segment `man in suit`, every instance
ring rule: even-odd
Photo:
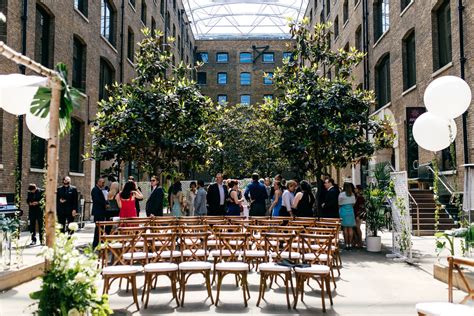
[[[244,194],[246,200],[250,202],[250,207],[249,216],[266,216],[266,206],[265,202],[268,197],[267,191],[264,185],[259,182],[259,176],[256,172],[252,176],[252,182],[247,187]]]
[[[63,186],[59,187],[57,191],[57,207],[58,223],[62,225],[61,231],[66,233],[67,229],[67,224],[74,222],[74,218],[77,214],[78,206],[78,193],[76,187],[70,185],[71,181],[70,177],[67,176],[63,178]]]
[[[226,206],[227,200],[229,195],[227,186],[223,184],[223,177],[221,173],[216,174],[216,182],[212,184],[208,187],[207,196],[207,205],[208,215],[213,216],[221,216],[226,215]]]
[[[334,218],[339,218],[338,196],[340,192],[332,178],[327,178],[324,182],[324,186],[326,190],[324,197],[324,201],[322,204],[322,211],[323,209],[322,215],[323,217]]]
[[[149,216],[153,215],[154,216],[163,216],[163,205],[164,193],[163,189],[160,185],[160,182],[156,176],[152,176],[150,181],[152,189],[149,197],[146,203],[146,215]]]
[[[39,234],[40,244],[43,245],[43,208],[41,204],[41,201],[43,197],[43,191],[37,187],[34,183],[30,183],[28,189],[27,199],[27,203],[29,206],[29,211],[28,215],[30,224],[30,233],[32,234],[31,239],[31,245],[35,245],[37,241],[36,236],[36,223],[38,223]]]
[[[194,214],[198,216],[203,216],[207,215],[206,196],[206,192],[204,188],[204,181],[202,180],[198,180],[197,183],[198,188],[197,191],[196,196],[194,200]]]
[[[101,177],[97,181],[95,187],[91,191],[91,198],[93,203],[92,206],[92,214],[94,217],[94,222],[103,221],[108,220],[107,211],[107,202],[104,195],[103,190],[105,186],[105,179]],[[99,233],[97,225],[95,228],[94,234],[93,245],[92,243],[93,249],[97,247],[99,240]]]

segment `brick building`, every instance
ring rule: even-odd
[[[90,200],[89,195],[96,177],[107,164],[90,160],[83,160],[83,154],[90,153],[91,145],[90,127],[95,116],[98,100],[108,95],[105,86],[115,82],[129,82],[134,75],[133,55],[138,42],[142,39],[141,29],[147,27],[153,30],[160,30],[167,36],[172,36],[177,40],[173,46],[176,64],[182,60],[189,63],[193,63],[194,37],[181,1],[173,0],[79,0],[72,1],[40,0],[21,0],[16,1],[0,0],[0,11],[7,16],[7,23],[0,26],[0,39],[16,50],[51,68],[60,61],[68,66],[70,83],[84,92],[81,107],[74,112],[72,132],[60,139],[59,177],[69,175],[86,200]],[[0,140],[0,192],[14,192],[14,171],[17,160],[16,156],[17,148],[13,140],[20,119],[0,110],[1,135]],[[42,185],[44,175],[45,141],[31,135],[23,122],[22,149],[22,207],[26,210],[26,186],[31,182]],[[20,73],[19,67],[12,62],[0,58],[0,73]]]
[[[460,76],[463,66],[466,80],[472,88],[473,70],[471,63],[474,50],[474,35],[469,30],[473,24],[474,8],[472,1],[438,0],[428,0],[424,1],[412,0],[393,1],[385,0],[316,0],[310,1],[305,14],[313,24],[321,22],[332,22],[331,46],[335,49],[354,47],[367,53],[364,62],[359,65],[354,73],[356,85],[375,91],[378,100],[372,114],[381,117],[387,114],[393,117],[397,135],[391,160],[395,168],[408,171],[410,178],[417,178],[416,165],[429,162],[433,157],[432,153],[419,148],[413,139],[411,132],[413,123],[417,116],[424,112],[423,94],[429,83],[440,76],[451,75]],[[458,129],[455,145],[456,151],[456,160],[455,165],[459,166],[466,162],[465,153],[468,161],[472,162],[474,158],[473,116],[468,114],[467,119],[466,149],[464,149],[464,138],[462,118],[455,119]],[[447,175],[455,173],[451,166],[449,151],[445,150],[437,155],[441,169]],[[352,175],[348,168],[340,174],[340,179]],[[462,179],[462,168],[458,168],[458,184]],[[461,1],[465,4],[463,10],[459,14],[458,5]],[[462,27],[465,34],[462,44],[459,33]],[[463,24],[459,23],[460,14],[463,18]],[[461,56],[461,46],[464,50],[464,56]],[[357,178],[357,172],[351,172]]]

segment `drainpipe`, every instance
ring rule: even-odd
[[[120,60],[119,64],[120,72],[120,83],[122,83],[124,78],[124,61],[123,63],[124,57],[124,22],[125,0],[121,0],[121,22],[120,41]]]
[[[362,0],[362,27],[363,49],[364,54],[365,52],[364,63],[364,71],[363,86],[365,90],[370,90],[370,81],[369,52],[368,19],[368,4],[367,0]],[[360,169],[361,185],[365,186],[367,184],[366,177],[364,170],[368,171],[369,167],[369,162],[367,161]],[[369,124],[370,108],[369,109],[366,118],[366,141],[369,141],[369,133],[367,132]]]
[[[460,65],[461,77],[464,81],[465,77],[465,69],[466,59],[464,49],[464,37],[463,16],[464,6],[462,0],[458,0],[458,21],[459,25],[458,27],[459,31],[460,53]],[[469,156],[468,135],[467,118],[468,114],[468,110],[462,115],[463,135],[463,144],[464,160],[464,164],[469,164]]]

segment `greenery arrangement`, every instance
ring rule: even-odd
[[[370,184],[364,191],[365,202],[366,210],[366,224],[369,230],[373,237],[377,237],[379,230],[386,225],[385,209],[384,205],[386,201],[387,197],[386,191],[378,188],[376,184]]]
[[[32,299],[39,300],[37,314],[41,316],[50,316],[54,315],[67,316],[91,315],[104,316],[112,314],[112,311],[109,306],[107,295],[100,295],[95,284],[98,281],[100,272],[97,267],[97,257],[89,247],[82,255],[74,246],[75,236],[70,236],[57,231],[56,245],[52,248],[44,247],[40,254],[50,264],[42,277],[43,282],[39,291],[29,294]],[[73,231],[78,229],[77,223],[72,223],[67,227]]]
[[[388,148],[392,148],[394,144],[395,138],[396,140],[396,135],[394,131],[394,127],[392,121],[388,115],[384,115],[384,117],[375,121],[379,124],[378,125],[373,135],[373,139],[377,150]]]
[[[20,216],[7,217],[3,214],[0,214],[0,230],[4,233],[8,233],[15,234],[18,232],[22,222],[19,217]]]

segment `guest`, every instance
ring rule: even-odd
[[[101,221],[105,221],[108,220],[107,211],[106,212],[107,206],[107,202],[102,190],[105,186],[105,179],[101,177],[96,181],[96,185],[94,187],[91,191],[92,207],[92,214],[94,217],[94,223]],[[94,236],[92,246],[95,250],[99,242],[99,229],[96,224],[94,232]]]
[[[267,198],[265,201],[265,208],[267,211],[267,215],[271,215],[270,205],[272,204],[272,199],[270,198],[272,189],[272,185],[271,180],[270,178],[266,177],[264,181],[264,185],[267,192]]]
[[[272,203],[269,208],[269,211],[272,217],[274,217],[279,216],[281,207],[282,205],[282,189],[281,182],[275,180],[273,183],[273,192],[274,192],[273,196]]]
[[[274,181],[279,181],[282,187],[282,193],[284,189],[282,176],[280,174],[276,174],[273,180]],[[273,198],[274,192],[274,186],[271,186],[269,197],[272,200],[274,200],[274,196]]]
[[[198,180],[197,183],[197,191],[196,196],[194,200],[194,211],[195,215],[199,216],[203,216],[207,215],[206,196],[207,194],[204,188],[204,181],[202,180]]]
[[[28,185],[27,203],[29,207],[29,211],[28,215],[29,219],[31,237],[31,241],[30,245],[35,245],[37,241],[36,236],[36,224],[38,224],[38,229],[40,244],[43,245],[43,208],[41,202],[44,193],[41,189],[37,188],[36,184],[32,183]]]
[[[137,198],[135,199],[135,203],[136,213],[137,211],[136,217],[140,217],[140,203],[138,203],[144,199],[142,198]],[[129,176],[128,179],[128,181],[133,182],[135,185],[135,190],[140,192],[141,194],[142,190],[141,189],[136,182],[134,176]]]
[[[259,175],[255,172],[252,176],[252,181],[247,187],[244,194],[246,200],[249,201],[250,205],[249,216],[265,216],[266,212],[265,206],[265,202],[268,197],[266,189],[264,185],[259,182]]]
[[[238,186],[238,181],[236,180],[231,180],[227,182],[230,189],[229,188],[229,193],[227,213],[228,216],[237,216],[241,215],[242,209],[242,194]]]
[[[184,205],[184,197],[183,195],[181,182],[178,179],[173,185],[171,189],[171,204],[170,206],[172,215],[176,217],[179,217],[183,215]]]
[[[66,233],[67,229],[67,225],[73,222],[78,210],[78,193],[76,187],[70,185],[71,181],[70,177],[67,176],[63,178],[63,186],[59,187],[57,191],[57,208],[58,222],[61,226],[61,231]],[[73,233],[70,230],[69,233]]]
[[[339,193],[338,202],[340,207],[339,211],[341,220],[342,220],[341,225],[343,228],[344,241],[346,250],[350,250],[352,246],[352,237],[353,229],[356,225],[355,222],[354,209],[353,207],[356,201],[355,195],[352,188],[353,187],[351,183],[346,182],[343,186],[343,192]]]
[[[195,181],[191,181],[190,184],[189,190],[186,195],[186,212],[188,216],[194,216],[194,201],[196,197],[196,183]]]
[[[338,204],[339,190],[335,184],[334,180],[331,178],[327,178],[324,182],[324,186],[326,190],[324,196],[324,200],[322,204],[322,211],[323,209],[322,215],[323,217],[332,218],[339,218]]]
[[[296,188],[296,182],[292,180],[286,181],[287,189],[283,191],[282,198],[282,205],[279,212],[279,216],[293,216],[293,212],[292,207],[294,199],[294,192]]]
[[[361,185],[357,185],[355,188],[355,193],[356,201],[354,207],[355,224],[356,224],[354,231],[354,246],[360,248],[363,246],[362,239],[362,232],[360,227],[363,220],[365,220],[366,209],[365,208],[365,200],[363,194],[363,189]]]
[[[222,216],[226,214],[226,202],[228,198],[228,190],[227,186],[223,184],[223,177],[221,173],[216,174],[216,182],[210,185],[209,185],[207,193],[207,205],[208,215],[213,216]]]
[[[110,184],[110,188],[107,197],[108,208],[107,209],[107,214],[109,218],[117,216],[119,216],[119,208],[118,204],[116,200],[116,196],[117,196],[120,190],[120,186],[118,182],[115,181]]]
[[[136,186],[134,182],[129,181],[125,183],[125,184],[121,192],[116,196],[116,200],[120,210],[119,215],[120,218],[129,218],[136,217],[137,213],[136,206],[136,198],[144,199],[142,193],[136,189]]]
[[[163,208],[164,192],[162,187],[160,186],[160,182],[157,176],[153,176],[150,178],[151,192],[147,200],[145,209],[147,217],[152,216],[163,216]]]
[[[296,193],[295,198],[293,204],[293,209],[295,209],[295,216],[300,217],[314,217],[313,208],[315,202],[315,198],[312,192],[311,186],[307,181],[303,180],[300,184],[300,192]]]

